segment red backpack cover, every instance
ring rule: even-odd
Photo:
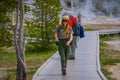
[[[69,17],[69,22],[68,22],[71,28],[73,29],[74,26],[73,23],[77,22],[77,18],[75,17],[71,17],[70,19]]]

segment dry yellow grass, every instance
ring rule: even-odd
[[[120,29],[120,23],[112,23],[110,24],[81,24],[86,28],[90,28],[94,30],[102,30],[115,29]]]
[[[104,36],[106,39],[103,38],[103,43],[104,43],[108,44],[104,46],[99,46],[102,47],[101,51],[99,52],[102,52],[100,57],[101,59],[101,63],[102,61],[101,65],[103,65],[100,67],[106,71],[103,71],[106,76],[108,79],[109,80],[120,80],[120,76],[117,74],[119,74],[120,64],[120,52],[118,47],[120,47],[120,45],[116,44],[116,40],[118,44],[118,41],[120,41],[120,39],[119,35],[115,35],[113,36]]]

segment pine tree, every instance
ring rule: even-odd
[[[49,47],[49,42],[52,38],[53,39],[54,30],[55,28],[59,23],[59,16],[58,16],[62,8],[61,9],[60,1],[58,0],[53,0],[55,1],[51,0],[35,0],[34,6],[36,7],[33,9],[34,15],[34,25],[32,25],[34,29],[33,29],[35,33],[34,37],[38,38],[36,39],[41,41],[39,41],[41,44],[41,48],[42,48],[44,49]],[[28,31],[31,32],[33,33],[33,31]],[[29,36],[31,36],[30,34]]]

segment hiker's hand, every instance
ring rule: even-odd
[[[59,45],[59,41],[56,41],[56,45]]]
[[[70,45],[70,41],[67,41],[66,45],[69,46]]]

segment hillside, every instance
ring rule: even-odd
[[[116,29],[120,28],[120,0],[60,0],[62,7],[63,5],[63,10],[60,14],[60,18],[63,14],[71,14],[77,17],[79,16],[81,17],[77,19],[81,20],[81,23],[89,28],[91,28],[91,27],[95,29]]]

